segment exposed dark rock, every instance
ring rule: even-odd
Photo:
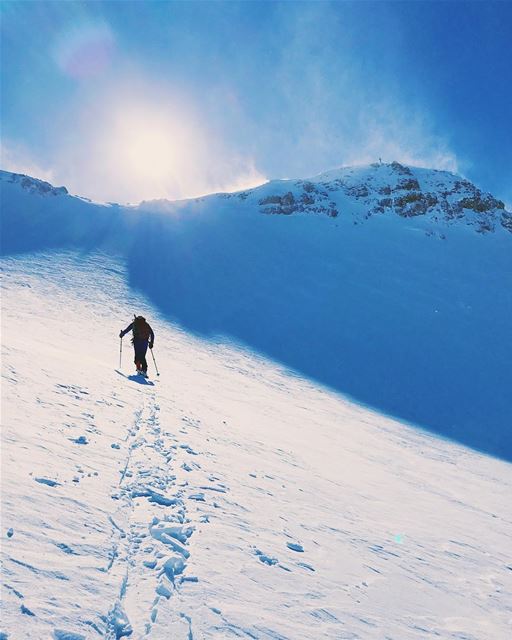
[[[309,196],[307,193],[303,193],[300,198],[300,202],[305,205],[311,205],[315,203],[315,199],[310,195]]]
[[[397,214],[404,217],[412,217],[426,214],[428,210],[436,205],[438,201],[436,197],[429,194],[424,194],[415,192],[411,192],[406,195],[394,199],[394,206]]]
[[[352,197],[359,198],[365,198],[369,196],[369,191],[366,185],[355,185],[357,186],[346,187],[346,194]]]
[[[317,190],[314,184],[310,182],[306,181],[302,185],[305,192],[310,193],[317,191]]]
[[[479,233],[487,233],[493,231],[494,231],[494,227],[488,220],[484,220],[479,222],[479,225],[476,230]]]
[[[262,205],[281,204],[281,197],[276,195],[272,195],[264,198],[259,201],[259,204]]]
[[[329,191],[336,191],[344,189],[346,185],[344,181],[340,179],[335,179],[333,180],[328,182],[324,182],[320,183],[322,187]]]
[[[454,193],[467,192],[475,193],[479,193],[479,190],[470,182],[466,180],[457,180],[454,182],[453,191]]]
[[[22,188],[33,193],[38,193],[41,195],[53,195],[51,196],[68,195],[68,190],[64,187],[55,187],[49,183],[35,178],[32,178],[23,174],[19,174],[11,173],[8,181],[12,183],[19,183]]]
[[[415,178],[408,178],[410,179],[401,180],[397,185],[396,189],[405,190],[412,190],[421,191],[420,186],[418,182]]]
[[[320,192],[315,188],[310,193],[306,192],[301,194],[297,199],[290,191],[282,196],[274,195],[267,196],[259,201],[259,205],[263,207],[263,212],[267,214],[288,215],[295,213],[314,213],[326,215],[330,217],[337,217],[339,213],[334,202],[326,202],[327,196],[327,192]],[[317,194],[316,199],[311,193]]]
[[[267,205],[276,205],[265,210],[266,213],[276,214],[289,215],[297,211],[299,208],[294,196],[291,192],[287,192],[284,196],[269,196],[261,200],[259,204],[264,206]]]
[[[512,233],[512,214],[504,211],[501,216],[501,225],[506,229]]]
[[[330,202],[329,205],[328,215],[331,217],[336,217],[340,214],[339,213],[334,202]]]
[[[487,212],[494,209],[504,209],[504,204],[490,195],[483,195],[480,193],[473,197],[466,197],[459,201],[459,205],[464,209],[469,209],[480,213]]]
[[[395,161],[393,161],[390,166],[393,170],[401,175],[413,176],[411,175],[413,175],[411,170],[407,167]]]
[[[402,217],[429,216],[434,224],[449,223],[466,219],[468,223],[481,233],[487,233],[494,230],[500,223],[503,227],[512,232],[512,214],[506,212],[504,204],[489,194],[485,194],[467,180],[455,178],[452,174],[437,171],[433,180],[425,179],[422,187],[412,170],[396,161],[385,166],[392,169],[395,175],[388,184],[378,184],[379,176],[366,173],[360,180],[356,180],[355,173],[348,170],[338,177],[318,183],[306,179],[292,182],[294,190],[282,195],[269,195],[260,201],[263,213],[289,215],[295,213],[321,214],[335,217],[340,215],[335,203],[330,198],[336,198],[336,192],[363,203],[365,210],[360,222],[377,214],[385,214],[391,211]],[[374,169],[384,165],[374,164]]]

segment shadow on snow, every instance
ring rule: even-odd
[[[463,226],[451,229],[445,241],[428,237],[405,220],[386,217],[356,227],[348,221],[316,217],[263,215],[205,204],[168,215],[100,208],[79,201],[69,213],[71,198],[53,199],[44,215],[33,216],[33,200],[20,194],[2,219],[3,253],[54,248],[109,249],[127,257],[130,285],[145,294],[167,317],[202,337],[228,336],[298,372],[374,408],[493,455],[512,461],[511,397],[512,381],[512,346],[510,323],[512,316],[512,254],[510,237],[503,234],[481,236]],[[137,383],[148,383],[134,376]]]
[[[141,224],[128,261],[130,284],[148,296],[168,317],[201,336],[227,335],[319,382],[379,410],[493,455],[512,460],[511,399],[512,382],[510,324],[512,316],[512,251],[509,237],[482,237],[467,229],[454,230],[445,242],[410,230],[402,219],[391,225],[382,219],[364,228],[347,225],[341,230],[331,220],[254,216],[250,220],[233,218],[222,222],[214,217],[172,221],[154,215]]]

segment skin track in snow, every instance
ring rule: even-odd
[[[228,341],[198,339],[172,324],[128,288],[128,274],[122,263],[100,254],[52,253],[3,258],[2,465],[2,632],[10,639],[124,637],[173,640],[236,638],[307,640],[312,638],[378,640],[383,638],[509,640],[512,570],[508,553],[512,530],[510,465],[382,416]],[[118,359],[117,322],[135,307],[153,319],[159,336],[158,358],[165,376],[154,386],[135,384],[112,370]],[[93,350],[90,328],[95,326]]]
[[[512,461],[511,398],[512,382],[510,324],[512,313],[512,216],[498,200],[455,174],[392,163],[339,169],[304,180],[281,180],[235,194],[220,194],[181,202],[147,201],[136,207],[102,206],[81,200],[36,179],[0,172],[2,207],[2,251],[6,254],[52,248],[73,248],[84,253],[96,248],[121,257],[128,270],[129,283],[168,320],[207,340],[222,335],[358,402],[484,452]]]

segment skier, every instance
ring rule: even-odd
[[[121,338],[130,331],[133,331],[132,341],[135,354],[134,360],[138,373],[147,378],[147,364],[146,357],[147,348],[153,349],[154,341],[154,333],[151,327],[143,316],[134,316],[133,322],[124,330],[120,332],[119,337]]]

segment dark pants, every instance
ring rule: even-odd
[[[138,370],[139,368],[138,362],[140,363],[140,367],[142,371],[147,372],[147,367],[146,354],[148,346],[148,340],[134,340],[133,344],[135,352],[134,362]]]

